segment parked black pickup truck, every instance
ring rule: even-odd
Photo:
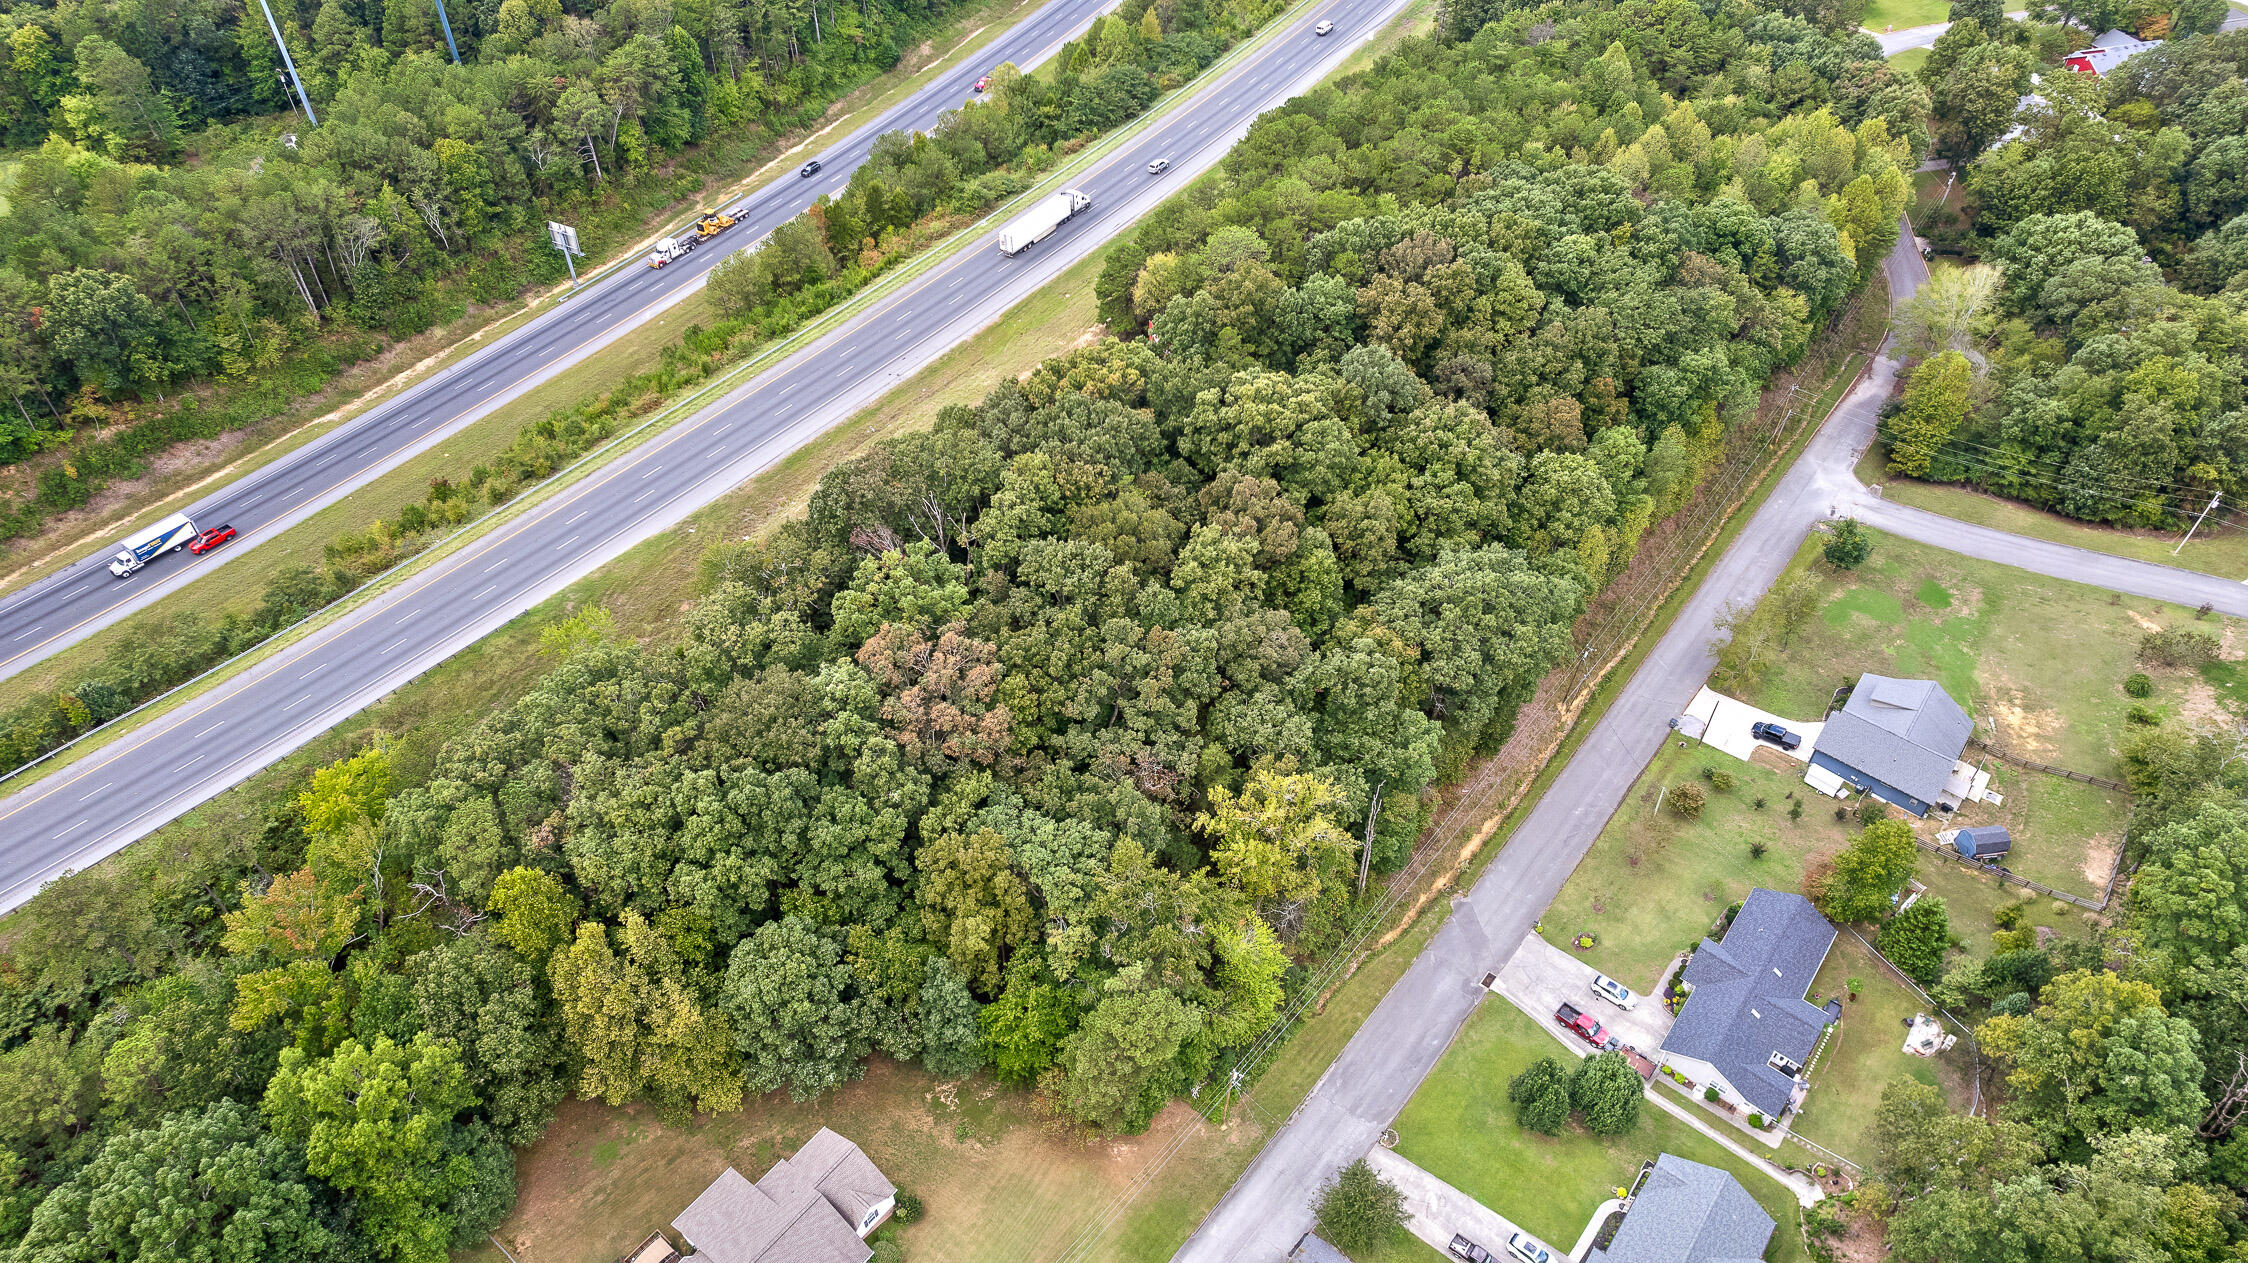
[[[1792,751],[1800,747],[1803,738],[1778,724],[1766,721],[1760,721],[1752,724],[1750,732],[1753,738],[1773,743],[1786,750]]]

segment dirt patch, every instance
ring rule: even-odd
[[[2017,754],[2040,759],[2057,754],[2059,750],[2051,737],[2060,730],[2061,722],[2058,712],[2050,709],[2031,709],[2023,691],[2008,684],[1992,688],[1988,704],[1996,721],[1999,744]]]
[[[1882,1231],[1871,1214],[1860,1211],[1849,1216],[1844,1233],[1828,1240],[1833,1258],[1839,1263],[1885,1263],[1887,1251]]]
[[[2134,610],[2126,610],[2127,616],[2145,632],[2159,632],[2165,629],[2163,625],[2151,618],[2141,614]]]
[[[1803,768],[1803,764],[1764,745],[1760,744],[1752,749],[1749,761],[1753,764],[1780,772],[1800,776]]]
[[[2094,895],[2103,890],[2115,865],[2118,853],[2118,844],[2115,839],[2103,836],[2086,839],[2083,844],[2084,856],[2081,871],[2089,889]]]
[[[2178,704],[2178,717],[2189,730],[2196,733],[2209,733],[2229,730],[2233,725],[2233,717],[2224,707],[2214,687],[2204,681],[2196,680],[2188,686]]]

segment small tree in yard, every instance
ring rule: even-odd
[[[1699,820],[1706,804],[1706,794],[1699,785],[1689,781],[1680,783],[1669,792],[1668,805],[1680,817],[1689,820]]]
[[[1944,959],[1949,949],[1950,935],[1946,905],[1940,897],[1924,896],[1884,923],[1876,939],[1876,948],[1907,975],[1924,985],[1932,985],[1942,978]]]
[[[1316,1226],[1321,1237],[1347,1254],[1369,1251],[1383,1244],[1408,1219],[1399,1189],[1376,1174],[1363,1157],[1348,1165],[1322,1186],[1314,1206]]]
[[[1571,1086],[1568,1072],[1553,1057],[1542,1057],[1508,1081],[1508,1098],[1513,1105],[1517,1122],[1526,1129],[1548,1135],[1557,1135],[1568,1121],[1571,1110]]]
[[[1902,821],[1884,820],[1868,825],[1832,862],[1831,867],[1806,877],[1805,890],[1823,914],[1835,921],[1873,921],[1887,913],[1891,896],[1911,878],[1916,866],[1916,848],[1911,828]]]
[[[1580,1062],[1571,1078],[1570,1099],[1575,1109],[1583,1115],[1585,1126],[1597,1135],[1619,1135],[1633,1130],[1638,1125],[1643,1085],[1638,1074],[1621,1053],[1600,1053]]]
[[[1842,570],[1853,570],[1867,560],[1872,548],[1872,537],[1855,518],[1841,518],[1834,524],[1822,549],[1822,557],[1831,565]]]

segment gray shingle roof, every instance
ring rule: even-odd
[[[1993,856],[2009,853],[2011,845],[2010,832],[2003,826],[1992,825],[1958,829],[1954,837],[1954,845],[1961,855],[1971,857]]]
[[[857,1234],[856,1225],[866,1211],[894,1194],[894,1188],[856,1145],[824,1127],[793,1158],[781,1160],[755,1185],[729,1166],[672,1224],[697,1253],[692,1257],[712,1263],[866,1263],[873,1251]]]
[[[1778,1116],[1792,1100],[1794,1078],[1770,1066],[1769,1058],[1775,1051],[1800,1064],[1806,1063],[1828,1021],[1827,1013],[1803,1000],[1836,935],[1834,927],[1801,895],[1758,888],[1751,891],[1722,941],[1705,939],[1681,976],[1693,991],[1662,1047],[1665,1051],[1711,1063],[1743,1097],[1767,1115]]]
[[[1898,679],[1868,674],[1861,677],[1841,711],[1828,718],[1816,741],[1815,750],[1927,803],[1937,802],[1974,726],[1971,719],[1934,681]]]
[[[1587,1263],[1749,1263],[1761,1259],[1775,1229],[1775,1222],[1729,1172],[1665,1153],[1660,1155],[1607,1249],[1592,1251]]]

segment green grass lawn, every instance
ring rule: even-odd
[[[1815,796],[1796,773],[1742,762],[1716,749],[1674,739],[1655,758],[1541,920],[1545,938],[1564,948],[1579,933],[1590,931],[1598,941],[1583,956],[1590,964],[1645,993],[1672,958],[1707,933],[1726,909],[1756,886],[1797,890],[1807,861],[1844,845],[1856,825],[1834,820],[1831,801]],[[1687,780],[1702,786],[1709,800],[1699,821],[1686,821],[1665,805],[1658,813],[1655,802],[1662,792]],[[1721,793],[1700,777],[1703,768],[1727,770],[1735,777],[1735,789]],[[1790,792],[1807,805],[1801,820],[1789,819]],[[1750,854],[1757,842],[1767,847],[1761,859]],[[1768,806],[1758,811],[1752,802],[1765,796]]]
[[[1869,0],[1862,23],[1863,28],[1878,33],[1892,25],[1899,30],[1946,21],[1949,14],[1949,0]]]
[[[1810,990],[1820,996],[1847,995],[1846,982],[1855,977],[1863,984],[1856,1002],[1845,1000],[1843,1017],[1810,1072],[1812,1088],[1791,1129],[1861,1165],[1872,1158],[1867,1138],[1884,1087],[1902,1077],[1943,1088],[1955,1108],[1964,1108],[1968,1099],[1965,1082],[1968,1051],[1964,1041],[1937,1059],[1908,1055],[1902,1049],[1907,1020],[1928,1006],[1894,978],[1863,944],[1846,932],[1840,935]]]
[[[1932,50],[1925,47],[1904,50],[1888,58],[1887,63],[1895,69],[1917,75],[1925,64]]]
[[[1638,1129],[1622,1137],[1600,1138],[1572,1127],[1559,1137],[1545,1137],[1518,1127],[1505,1097],[1506,1081],[1541,1056],[1566,1054],[1525,1015],[1504,1000],[1493,998],[1482,1004],[1398,1119],[1399,1153],[1559,1249],[1573,1246],[1596,1207],[1633,1178],[1641,1164],[1665,1152],[1730,1171],[1778,1223],[1767,1258],[1778,1263],[1804,1258],[1794,1192],[1650,1102],[1645,1105]]]

